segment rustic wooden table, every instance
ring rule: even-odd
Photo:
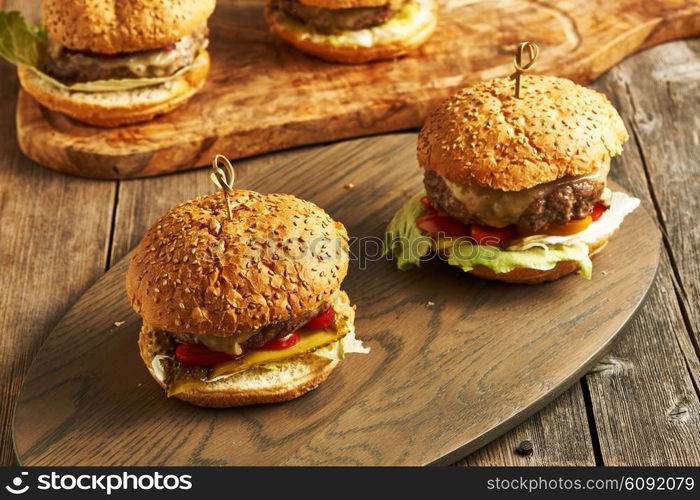
[[[545,409],[495,441],[460,461],[459,465],[700,465],[700,230],[696,220],[700,204],[700,39],[666,44],[634,56],[608,72],[591,86],[606,93],[619,109],[632,135],[622,156],[614,164],[612,178],[641,198],[664,234],[664,250],[657,280],[639,314],[625,329],[613,350],[587,375]],[[93,181],[56,174],[28,161],[20,152],[16,141],[14,114],[18,83],[11,66],[0,62],[0,116],[7,117],[0,124],[0,332],[0,465],[14,464],[11,423],[15,399],[28,368],[47,333],[84,290],[132,248],[156,217],[178,202],[212,190],[206,175],[200,171],[134,181]],[[297,155],[296,162],[315,154],[331,155],[341,147],[332,145],[322,149],[305,148],[251,159],[250,163],[284,162]],[[513,453],[520,440],[532,440],[535,452],[526,458]],[[391,136],[362,139],[362,146],[370,149]]]

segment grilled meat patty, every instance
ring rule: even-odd
[[[296,0],[277,0],[277,7],[290,17],[322,33],[331,33],[350,30],[358,30],[373,27],[386,23],[400,9],[400,4],[391,3],[387,0],[387,4],[379,7],[365,7],[341,9],[328,9],[305,5]]]
[[[552,223],[561,224],[589,215],[593,209],[593,204],[601,198],[605,186],[603,182],[586,179],[573,179],[569,182],[559,183],[543,195],[530,202],[522,213],[513,220],[508,222],[533,231],[537,231]],[[424,184],[431,203],[439,213],[447,215],[466,223],[484,223],[471,214],[464,205],[453,193],[442,177],[433,171],[425,169]]]
[[[600,199],[605,187],[604,183],[583,179],[564,184],[554,189],[544,198],[538,199],[532,202],[518,220],[517,224],[521,227],[536,231],[550,224],[564,224],[573,219],[579,219],[589,215],[592,211],[594,203]]]
[[[300,316],[284,322],[279,322],[264,326],[251,334],[245,341],[241,342],[241,346],[244,350],[259,347],[274,339],[281,338],[295,331],[330,307],[331,301],[324,303],[319,307]],[[183,333],[172,333],[171,336],[179,342],[191,344],[203,344],[201,336],[195,334]],[[220,339],[226,339],[226,337],[220,337]]]
[[[192,64],[201,50],[208,46],[208,29],[205,25],[179,40],[170,46],[159,49],[139,52],[109,55],[97,54],[84,51],[73,51],[50,41],[43,69],[49,75],[67,84],[79,82],[114,79],[160,77],[170,76],[181,69]]]

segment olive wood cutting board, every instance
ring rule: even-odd
[[[434,37],[417,53],[399,60],[351,66],[327,63],[304,54],[270,34],[262,17],[262,0],[220,1],[210,21],[212,65],[207,85],[187,106],[148,123],[109,129],[87,126],[40,107],[27,93],[20,91],[17,108],[17,129],[20,146],[29,158],[52,169],[79,176],[110,179],[140,177],[177,171],[208,164],[216,153],[239,158],[290,147],[419,127],[429,110],[459,87],[478,80],[512,73],[512,56],[517,43],[527,39],[537,42],[543,50],[532,72],[565,76],[586,84],[628,55],[664,41],[700,34],[700,0],[620,0],[613,2],[562,0],[555,2],[528,0],[441,0],[441,18]]]
[[[86,292],[49,335],[28,374],[17,403],[14,421],[14,444],[19,462],[25,465],[225,465],[323,464],[408,465],[449,463],[486,444],[548,403],[586,373],[610,345],[641,303],[654,278],[660,251],[659,232],[643,207],[633,212],[594,263],[593,279],[588,281],[576,275],[538,286],[510,285],[476,279],[440,261],[430,261],[411,271],[399,272],[393,263],[377,258],[378,242],[389,219],[408,197],[422,188],[421,173],[415,162],[415,134],[402,134],[369,152],[361,139],[347,144],[348,157],[329,162],[322,154],[303,161],[257,163],[254,169],[240,161],[237,186],[265,192],[289,192],[317,203],[349,228],[353,258],[343,287],[357,306],[356,330],[372,353],[349,355],[317,390],[288,403],[216,410],[199,408],[166,396],[147,371],[136,348],[140,322],[127,300],[124,283],[129,258],[123,259]],[[367,263],[355,258],[367,254]],[[351,180],[354,189],[343,188]]]

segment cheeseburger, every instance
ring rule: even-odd
[[[187,102],[204,84],[209,67],[207,20],[215,7],[215,0],[186,1],[182,0],[136,0],[125,2],[98,0],[41,0],[42,29],[13,23],[14,40],[25,44],[13,48],[15,58],[6,57],[17,64],[21,86],[40,103],[50,109],[61,112],[78,120],[98,126],[114,126],[144,121],[171,110]]]
[[[354,309],[340,285],[348,269],[347,233],[344,226],[315,205],[286,194],[264,194],[243,190],[232,190],[229,196],[232,218],[228,215],[226,203],[221,193],[201,197],[179,205],[163,216],[147,233],[134,252],[127,275],[127,292],[134,309],[144,319],[138,343],[141,356],[151,374],[168,394],[200,406],[223,407],[290,400],[312,390],[325,380],[346,353],[368,351],[354,335]]]
[[[400,269],[418,265],[421,258],[434,251],[453,265],[482,278],[518,283],[533,284],[553,280],[576,271],[586,278],[591,278],[591,256],[600,251],[628,214],[639,205],[639,200],[620,192],[612,192],[606,185],[611,157],[620,153],[628,135],[623,122],[616,110],[604,95],[561,78],[522,75],[520,99],[515,97],[512,79],[502,78],[478,83],[462,90],[441,104],[427,119],[418,137],[417,157],[424,172],[425,192],[417,194],[401,208],[387,228],[384,253],[395,258]]]
[[[302,51],[327,60],[345,63],[359,63],[381,59],[390,59],[403,55],[424,43],[434,31],[437,21],[437,6],[434,0],[267,0],[265,16],[272,31]]]

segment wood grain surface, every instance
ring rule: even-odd
[[[321,150],[311,158],[241,168],[236,179],[240,186],[263,192],[290,192],[323,206],[358,239],[351,245],[352,265],[343,286],[357,306],[357,332],[374,351],[368,356],[350,356],[319,389],[291,403],[215,411],[205,410],[166,397],[144,368],[135,345],[140,325],[125,296],[124,284],[127,259],[122,259],[77,302],[48,338],[27,377],[16,408],[14,441],[20,462],[27,465],[203,464],[256,465],[284,464],[413,465],[448,463],[479,447],[544,406],[586,372],[634,312],[652,283],[661,249],[655,225],[642,208],[632,214],[595,262],[593,281],[574,276],[540,287],[507,285],[475,279],[436,260],[410,272],[399,272],[392,263],[379,258],[378,249],[385,225],[401,204],[422,186],[422,174],[415,160],[415,133],[383,137],[370,149],[365,141],[352,141]],[[630,241],[641,255],[630,258]],[[175,438],[172,429],[188,429]],[[198,174],[208,182],[207,171]]]
[[[15,399],[29,365],[50,330],[65,313],[67,309],[106,269],[106,257],[109,253],[113,203],[117,190],[116,184],[89,180],[80,181],[48,171],[27,160],[20,151],[17,143],[14,124],[15,100],[18,88],[11,66],[0,60],[0,139],[0,290],[0,330],[4,332],[15,331],[14,335],[0,335],[0,465],[14,464],[15,457],[11,442],[11,421]],[[27,2],[5,4],[0,7],[27,9]]]
[[[524,39],[534,40],[543,48],[534,72],[565,76],[586,84],[631,53],[667,40],[700,34],[700,0],[620,0],[615,2],[564,0],[552,2],[533,0],[445,0],[441,2],[441,20],[433,38],[414,55],[402,59],[355,66],[329,64],[301,53],[269,33],[262,15],[262,0],[220,1],[210,21],[212,64],[208,85],[185,107],[148,123],[111,129],[88,126],[41,108],[26,92],[19,93],[17,111],[17,132],[21,149],[33,160],[48,167],[74,175],[108,179],[139,177],[181,170],[209,163],[215,153],[223,153],[234,159],[295,146],[418,127],[430,109],[457,88],[477,80],[511,74],[513,48]]]
[[[633,73],[615,68],[595,87],[611,97],[625,119],[634,143],[613,175],[654,208],[666,250],[658,282],[638,320],[606,359],[585,378],[590,393],[592,412],[601,446],[601,460],[608,465],[700,465],[700,459],[700,364],[698,360],[698,309],[700,274],[698,266],[700,231],[695,219],[700,203],[700,170],[698,113],[688,111],[697,105],[700,86],[700,45],[695,42],[674,51],[660,48],[640,56]]]
[[[621,333],[619,342],[588,376],[532,417],[461,461],[460,465],[517,465],[700,464],[700,451],[692,439],[700,434],[698,383],[697,315],[691,316],[691,307],[697,307],[700,275],[691,268],[700,247],[699,227],[693,221],[697,206],[699,162],[697,152],[700,103],[697,99],[700,76],[700,39],[668,43],[629,58],[596,81],[593,86],[606,92],[620,109],[630,130],[636,129],[636,137],[627,143],[620,161],[616,161],[610,176],[642,199],[664,231],[664,248],[657,279],[640,313]],[[0,60],[0,114],[7,118],[0,126],[0,282],[2,307],[0,347],[0,465],[17,464],[11,440],[11,420],[18,390],[44,338],[87,287],[128,250],[160,213],[175,203],[210,190],[208,182],[197,171],[135,181],[94,182],[52,174],[20,154],[15,134],[14,107],[18,86],[11,67]],[[320,148],[302,148],[241,161],[254,169],[261,164],[310,159],[322,149],[336,150],[345,143]],[[0,0],[0,8],[18,9],[31,16],[37,2],[22,0]],[[534,454],[523,458],[513,452],[523,438],[534,443]],[[72,237],[62,240],[68,229],[55,227],[65,222],[52,214],[57,211],[70,214]],[[368,150],[389,137],[360,139]],[[36,258],[43,263],[40,272],[32,265]],[[669,364],[663,357],[669,352],[673,359]],[[39,193],[30,186],[41,186]]]

